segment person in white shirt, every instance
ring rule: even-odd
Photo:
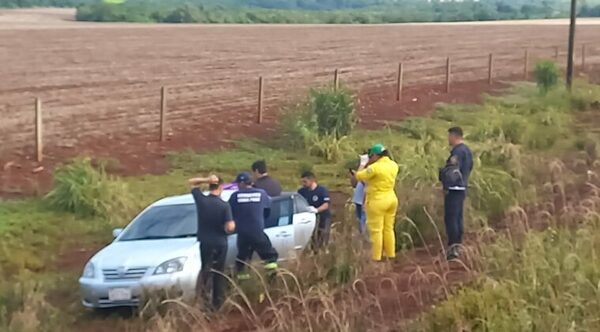
[[[354,189],[352,200],[352,202],[355,206],[356,216],[359,223],[359,234],[366,234],[366,212],[364,208],[365,198],[365,183],[361,181],[357,181],[351,172],[350,180],[352,185]],[[368,162],[368,154],[360,155],[360,161],[359,166],[357,172],[365,168]]]

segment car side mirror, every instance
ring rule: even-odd
[[[116,238],[122,233],[123,229],[121,228],[117,228],[112,231],[112,234],[115,239]]]

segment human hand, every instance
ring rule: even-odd
[[[314,213],[316,214],[318,213],[318,209],[312,206],[308,206],[310,207],[308,209],[310,213]]]
[[[219,183],[219,179],[216,175],[212,174],[208,177],[208,183],[211,184],[217,184]]]
[[[230,234],[234,232],[235,230],[235,226],[236,226],[234,221],[230,221],[226,223],[225,224],[225,232],[228,234]]]

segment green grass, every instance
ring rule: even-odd
[[[600,309],[600,267],[597,263],[600,246],[600,211],[596,210],[580,216],[586,224],[577,230],[562,227],[549,229],[540,233],[531,232],[520,242],[503,235],[495,244],[483,246],[481,261],[484,265],[483,271],[484,275],[471,287],[462,290],[437,307],[417,324],[415,331],[452,331],[457,330],[480,331],[596,331],[600,329],[600,321],[597,314]]]
[[[67,213],[52,211],[39,199],[28,199],[30,200],[18,201],[0,202],[0,276],[6,278],[28,272],[41,272],[54,269],[53,263],[59,254],[76,243],[92,246],[108,239],[110,226],[98,219],[86,219]]]
[[[109,179],[126,185],[131,196],[132,204],[137,210],[164,196],[189,192],[186,181],[188,177],[215,172],[229,180],[242,170],[248,170],[255,160],[266,159],[272,175],[281,180],[285,190],[294,191],[299,187],[299,173],[309,167],[330,190],[350,193],[347,175],[348,166],[358,163],[358,154],[374,143],[385,143],[401,167],[397,191],[401,204],[398,219],[398,249],[408,249],[437,235],[429,217],[442,229],[442,209],[437,174],[449,152],[446,140],[446,128],[460,124],[467,134],[467,140],[475,155],[475,170],[472,176],[466,215],[467,229],[479,229],[514,205],[538,202],[550,175],[548,167],[551,161],[561,156],[580,158],[589,166],[596,160],[595,145],[600,143],[600,135],[593,126],[582,127],[574,121],[575,117],[591,110],[594,102],[600,100],[600,87],[578,82],[572,97],[558,87],[541,96],[533,84],[518,84],[505,97],[487,97],[484,105],[443,105],[429,117],[408,119],[402,122],[389,124],[381,130],[368,131],[355,129],[348,135],[340,156],[334,162],[312,155],[305,149],[295,149],[283,142],[264,142],[252,140],[238,142],[234,148],[202,154],[189,151],[170,154],[171,169],[168,174],[117,179]],[[25,200],[0,202],[0,275],[7,280],[20,280],[34,272],[42,278],[56,269],[56,260],[60,253],[76,244],[97,247],[111,239],[110,228],[128,223],[133,211],[108,221],[100,216],[57,210],[40,197]],[[332,279],[347,282],[359,275],[360,265],[347,270],[354,262],[346,257]],[[0,315],[6,323],[15,307],[6,305],[0,293]],[[75,275],[69,273],[64,280],[72,292],[76,293]],[[55,287],[42,282],[40,287],[46,291]],[[68,308],[69,314],[78,314],[78,307]],[[323,257],[323,262],[330,262],[333,256]],[[507,252],[520,248],[506,247]],[[509,262],[498,260],[502,265]]]

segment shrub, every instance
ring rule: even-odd
[[[535,76],[538,88],[542,94],[546,94],[553,88],[557,85],[558,81],[559,73],[557,68],[554,62],[550,61],[541,61],[536,64],[535,72]]]
[[[346,89],[321,88],[311,90],[306,100],[287,109],[282,120],[282,134],[287,148],[305,149],[309,154],[324,158],[329,161],[338,161],[348,152],[353,150],[346,138],[351,132],[356,122],[354,104],[350,91]]]
[[[342,88],[338,89],[328,88],[314,89],[310,91],[310,100],[309,105],[310,113],[314,114],[314,119],[319,136],[333,136],[337,139],[350,134],[355,124],[355,116],[354,103],[352,99],[352,95],[349,90]]]
[[[54,175],[54,188],[45,198],[52,208],[85,216],[97,216],[105,218],[119,217],[133,209],[133,199],[125,183],[107,174],[102,164],[95,168],[89,158],[76,160],[57,169]]]

